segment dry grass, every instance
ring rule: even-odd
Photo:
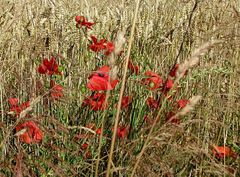
[[[240,158],[219,160],[214,157],[211,150],[212,145],[226,145],[232,147],[240,155],[240,106],[239,102],[240,96],[240,4],[238,0],[221,1],[221,0],[204,1],[164,0],[141,0],[139,8],[134,39],[130,53],[131,60],[140,66],[140,75],[128,76],[123,94],[133,96],[133,101],[131,109],[119,112],[119,121],[121,125],[132,125],[134,130],[129,137],[123,140],[116,139],[111,162],[110,175],[115,176],[188,176],[240,176]],[[100,177],[106,175],[111,142],[111,136],[109,132],[114,124],[114,118],[118,114],[115,106],[119,99],[120,86],[110,93],[110,105],[108,110],[97,112],[81,108],[82,100],[91,93],[86,87],[87,79],[90,73],[103,65],[108,63],[118,67],[117,77],[122,80],[124,73],[124,59],[110,60],[98,60],[95,54],[88,49],[89,39],[82,31],[76,28],[74,19],[76,15],[84,15],[91,21],[97,22],[93,29],[88,32],[89,37],[92,33],[98,37],[114,40],[120,31],[124,31],[126,40],[123,51],[126,55],[136,6],[136,2],[131,0],[114,1],[106,0],[80,0],[59,1],[53,0],[25,0],[13,1],[1,0],[0,5],[0,106],[1,113],[0,128],[0,172],[1,176],[93,176],[98,173]],[[183,63],[182,70],[191,67],[186,77],[179,80],[179,95],[173,99],[190,98],[194,95],[201,95],[202,99],[188,114],[181,116],[181,125],[172,125],[164,122],[166,115],[172,105],[166,98],[159,110],[152,112],[146,107],[145,102],[148,96],[160,96],[155,92],[151,92],[140,84],[144,72],[148,70],[155,71],[165,78],[175,62]],[[12,97],[18,97],[22,102],[36,99],[29,109],[22,113],[20,121],[27,115],[27,119],[33,120],[39,124],[45,136],[42,143],[29,145],[20,142],[14,129],[16,125],[15,116],[9,113],[9,105],[7,100]],[[47,78],[37,73],[36,69],[44,57],[51,55],[56,56],[59,65],[63,67],[63,76],[55,78],[64,88],[64,97],[59,101],[52,102],[45,97],[49,91],[45,89]],[[104,125],[107,136],[103,136],[101,147],[95,132],[85,126],[89,123],[95,123],[96,127]],[[153,126],[149,125],[140,126],[146,113],[155,120]],[[85,152],[80,148],[85,141],[89,144],[90,158],[85,158]],[[75,141],[74,136],[79,133],[86,134],[92,138]],[[191,57],[196,60],[193,67],[186,62]]]

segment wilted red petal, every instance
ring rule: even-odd
[[[85,154],[85,158],[90,158],[92,155],[90,151],[87,151]]]
[[[106,45],[106,48],[105,55],[109,56],[107,55],[109,55],[113,52],[115,47],[113,43],[112,42],[108,42]]]
[[[102,128],[99,128],[95,131],[97,135],[100,135],[102,130],[100,129]]]
[[[93,43],[97,43],[97,38],[96,37],[92,35],[91,38],[93,42]]]
[[[128,132],[128,128],[126,127],[118,127],[117,130],[117,136],[120,138],[125,138],[126,137]]]
[[[13,107],[14,107],[18,105],[18,98],[9,98],[9,100],[8,100],[12,108]]]
[[[85,17],[83,16],[76,16],[75,19],[76,22],[79,23],[83,21],[85,21]]]
[[[165,85],[167,89],[169,89],[170,90],[173,86],[173,80],[169,79],[167,79],[166,85]]]
[[[110,69],[111,68],[107,66],[103,66],[96,71],[98,72],[109,73]]]
[[[149,120],[149,116],[147,115],[144,116],[144,121],[148,122],[147,121]]]
[[[218,158],[222,159],[226,157],[230,157],[235,158],[237,157],[237,154],[231,150],[232,149],[226,146],[214,146],[213,149],[213,153],[216,158]]]
[[[128,96],[124,96],[122,99],[121,108],[126,108],[130,105],[131,101],[131,98]]]
[[[28,144],[29,144],[33,141],[32,140],[28,134],[26,133],[22,133],[24,134],[20,135],[20,140],[25,143]]]
[[[98,44],[102,44],[103,45],[107,43],[107,40],[105,39],[101,39]],[[106,44],[105,47],[106,49]]]
[[[81,24],[81,25],[86,27],[88,29],[93,29],[91,27],[96,23],[92,22],[89,22],[83,21]]]
[[[113,90],[114,89],[118,83],[120,81],[116,79],[114,81],[113,79],[110,83]]]
[[[88,144],[87,143],[83,143],[85,144],[82,144],[81,148],[82,150],[86,150],[88,148]]]
[[[84,106],[88,106],[93,110],[95,111],[102,110],[106,109],[108,104],[106,102],[105,104],[106,96],[104,93],[95,93],[95,94],[87,98],[85,98],[84,102],[83,100]]]
[[[18,103],[18,99],[16,98],[11,98],[10,97],[9,102],[11,106],[10,110],[15,112],[17,116],[24,110],[28,107],[30,106],[30,101],[25,102],[19,105]]]
[[[43,65],[47,67],[51,66],[50,65],[50,63],[48,59],[46,58],[44,58],[42,62]]]
[[[148,97],[147,101],[146,102],[149,107],[149,108],[156,109],[159,107],[159,103],[157,99],[156,101],[153,97]]]
[[[51,80],[50,83],[51,88],[50,89],[50,94],[51,98],[57,100],[62,97],[63,97],[63,87],[62,86],[55,83],[55,81]]]
[[[17,132],[23,130],[21,129],[25,129],[27,130],[20,135],[19,136],[20,140],[28,144],[33,143],[38,143],[42,141],[43,135],[43,134],[38,126],[32,121],[26,121],[26,122],[19,124],[16,126],[16,130]]]
[[[135,65],[134,70],[135,74],[138,75],[140,70],[139,66],[137,65]]]
[[[189,100],[187,99],[181,99],[177,101],[178,107],[178,108],[182,108],[181,109],[185,107],[189,102]]]
[[[135,73],[136,75],[139,74],[139,66],[135,65],[134,66],[131,60],[129,60],[128,67],[128,69],[132,72],[130,73]]]
[[[30,106],[30,101],[28,101],[23,103],[19,106],[21,110],[22,111]]]
[[[48,71],[46,66],[42,64],[38,67],[38,73],[42,74],[46,74],[47,72]]]
[[[180,64],[175,64],[171,70],[170,71],[169,75],[172,77],[176,77],[176,73],[178,69],[179,65]]]
[[[173,80],[172,80],[168,78],[165,82],[163,86],[162,92],[166,95],[171,89],[172,88],[174,84]]]

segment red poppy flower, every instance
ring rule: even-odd
[[[189,102],[189,100],[187,99],[181,99],[177,101],[178,107],[178,108],[182,108],[181,109],[185,107]]]
[[[122,99],[121,108],[127,108],[131,103],[131,97],[127,96],[124,96]]]
[[[59,71],[58,65],[55,58],[53,57],[52,56],[50,60],[46,59],[43,60],[42,64],[40,64],[40,66],[38,68],[38,72],[41,74],[46,74],[50,75],[50,76],[54,74],[61,75],[63,74]]]
[[[162,80],[160,76],[157,74],[151,71],[146,71],[148,72],[145,72],[146,79],[145,77],[142,81],[144,85],[147,85],[149,90],[154,90],[160,88],[162,84]]]
[[[88,150],[85,154],[85,158],[91,158],[92,156],[91,152],[89,151]]]
[[[129,71],[130,69],[131,74],[135,73],[137,76],[139,73],[139,66],[138,65],[134,65],[131,60],[129,60],[128,67]]]
[[[62,86],[55,83],[55,81],[51,80],[50,83],[51,88],[50,91],[50,95],[52,99],[57,100],[62,97],[63,97],[63,90]]]
[[[19,102],[18,98],[11,98],[7,101],[9,101],[10,105],[11,106],[10,111],[14,111],[16,114],[17,115],[18,115],[25,109],[30,106],[30,101],[25,102],[19,105],[18,101]]]
[[[88,143],[83,143],[81,147],[82,150],[86,150],[88,147]]]
[[[9,100],[8,100],[11,106],[13,107],[18,106],[18,98],[9,98]]]
[[[117,136],[120,138],[125,138],[127,136],[128,132],[128,128],[126,127],[120,126],[122,127],[118,127],[117,130]]]
[[[41,142],[43,138],[43,134],[38,126],[32,121],[26,121],[26,122],[19,124],[16,126],[16,131],[18,132],[24,129],[23,133],[20,134],[19,137],[21,141],[26,143],[28,144],[33,143],[37,143]]]
[[[107,66],[103,66],[95,72],[89,77],[89,81],[87,85],[88,88],[93,91],[100,91],[113,90],[117,84],[118,82],[118,80],[117,79],[113,80],[111,80],[109,74],[110,68]]]
[[[95,131],[97,135],[100,135],[102,131],[101,128],[97,128]]]
[[[213,150],[213,155],[217,158],[222,159],[226,157],[231,157],[235,159],[237,158],[237,154],[231,150],[232,149],[226,146],[214,146],[212,152]]]
[[[177,71],[179,67],[179,65],[177,62],[170,71],[169,75],[172,77],[176,77]],[[185,71],[184,75],[188,74],[187,73],[187,71]]]
[[[148,115],[145,115],[143,119],[144,119],[145,122],[148,122],[150,118],[149,117]]]
[[[172,77],[176,77],[176,74],[179,67],[179,64],[175,64],[171,70],[170,71],[169,75]]]
[[[106,47],[105,55],[107,56],[111,54],[114,50],[115,47],[113,42],[107,42]]]
[[[153,97],[148,97],[147,101],[146,99],[146,104],[147,104],[149,108],[153,109],[157,109],[159,107],[159,103],[157,99],[156,101]]]
[[[98,52],[102,51],[106,49],[106,45],[107,41],[106,39],[102,39],[98,42],[97,38],[95,36],[91,36],[91,38],[93,42],[89,47],[92,51],[97,52]]]
[[[164,84],[163,87],[162,91],[165,95],[166,94],[170,91],[174,84],[173,80],[172,80],[168,78]]]
[[[171,111],[171,112],[168,113],[167,116],[166,120],[174,124],[180,124],[180,122],[179,118],[175,116],[176,114],[175,113]]]
[[[84,100],[82,105],[83,107],[88,106],[93,110],[95,111],[102,110],[106,109],[106,108],[108,104],[106,102],[105,104],[106,96],[104,93],[95,93],[95,94],[87,98],[84,99],[86,100]]]
[[[84,16],[76,16],[75,19],[77,28],[84,26],[88,29],[92,29],[92,26],[96,23],[92,22],[88,22]]]

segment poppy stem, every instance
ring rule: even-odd
[[[101,155],[101,151],[103,136],[104,129],[105,127],[105,119],[107,111],[105,109],[101,124],[101,131],[99,139],[98,154],[96,163],[95,174],[96,177],[98,176],[98,172],[99,166]],[[107,90],[106,97],[104,103],[103,102],[104,106],[106,103],[107,105],[108,99],[110,96],[110,90]]]

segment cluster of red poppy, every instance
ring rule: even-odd
[[[34,121],[26,121],[22,123],[17,125],[16,127],[16,131],[18,132],[20,131],[24,131],[20,133],[19,137],[21,141],[27,143],[27,144],[34,143],[38,143],[42,141],[43,135],[42,131],[40,129],[36,124]]]
[[[26,121],[22,123],[20,123],[18,124],[15,129],[21,141],[26,143],[28,144],[33,143],[37,143],[41,141],[43,137],[43,134],[39,128],[35,123],[34,121]],[[17,103],[20,101],[16,98],[10,98],[9,101],[10,107],[10,111],[14,111],[17,117],[18,116],[19,116],[22,111],[23,111],[30,106],[30,101],[25,102],[21,104]]]
[[[48,75],[50,76],[50,89],[49,91],[51,99],[56,100],[57,100],[63,96],[63,89],[61,85],[55,83],[51,76],[54,75],[62,75],[62,74],[59,69],[59,67],[56,61],[56,58],[52,56],[50,59],[50,60],[46,58],[47,59],[43,59],[42,63],[39,65],[38,70],[37,68],[38,73]]]
[[[101,111],[107,109],[108,105],[110,105],[107,100],[106,91],[110,91],[114,90],[119,82],[119,80],[111,78],[110,73],[111,67],[104,65],[95,71],[88,77],[87,88],[91,91],[91,95],[86,97],[83,101],[82,107],[88,107],[94,111]],[[175,64],[167,76],[166,80],[162,78],[159,74],[149,70],[144,73],[144,78],[141,79],[141,84],[149,90],[153,96],[147,98],[146,102],[149,112],[157,110],[161,105],[161,98],[155,98],[154,94],[159,92],[170,100],[174,100],[175,96],[172,96],[174,86],[174,82],[177,76],[177,71],[179,67],[179,64]],[[53,75],[62,75],[55,57],[52,56],[50,59],[45,58],[37,69],[38,73],[40,74],[49,76],[50,85],[49,92],[50,98],[54,100],[58,100],[63,97],[63,87],[53,80]],[[16,127],[16,131],[21,141],[28,144],[41,142],[43,138],[43,134],[41,130],[34,121],[29,120],[18,124]],[[102,52],[107,56],[114,52],[115,47],[113,42],[103,39],[98,40],[94,35],[90,36],[92,41],[89,45],[90,50],[97,53]],[[175,124],[180,124],[180,120],[176,113],[178,111],[185,108],[189,103],[189,99],[180,99],[173,103],[173,109],[166,114],[166,121]],[[214,156],[221,159],[222,158],[229,157],[236,158],[237,154],[232,151],[229,147],[218,146],[214,146],[213,151]],[[19,104],[19,100],[16,98],[9,98],[10,110],[16,113],[17,117],[25,109],[31,105],[29,101]],[[75,20],[77,28],[82,28],[91,29],[95,22],[90,22],[83,16],[76,16]],[[124,126],[122,125],[117,128],[117,136],[119,139],[123,139],[128,136],[130,129],[128,125]],[[128,110],[133,100],[132,96],[128,96],[124,95],[122,99],[121,108]],[[128,67],[130,74],[138,75],[140,73],[140,69],[138,65],[134,65],[132,61],[129,59]],[[96,128],[95,124],[89,124],[85,126],[94,131],[98,137],[104,131],[100,128]],[[86,157],[90,157],[92,153],[88,150],[90,145],[86,142],[81,145],[81,150],[85,152]],[[75,141],[84,138],[88,138],[91,136],[79,134],[74,137]],[[145,122],[151,123],[150,116],[145,114],[144,118]]]
[[[55,82],[52,78],[53,75],[62,75],[62,74],[59,70],[59,68],[57,63],[55,57],[51,57],[50,59],[44,59],[37,69],[38,73],[50,76],[50,87],[49,94],[51,99],[56,100],[57,100],[63,96],[63,90],[62,86],[59,85],[55,83]],[[17,134],[18,134],[21,141],[26,143],[28,144],[33,143],[37,143],[41,142],[43,138],[43,134],[39,127],[38,127],[34,121],[25,121],[23,122],[18,124],[16,127]],[[10,107],[11,105],[10,110],[15,112],[17,116],[25,109],[30,106],[30,102],[28,101],[23,103],[19,105],[18,101],[19,102],[17,98],[11,98],[9,99]]]
[[[85,98],[82,104],[82,108],[87,106],[91,109],[95,111],[103,110],[107,108],[108,104],[106,100],[106,94],[103,92],[105,91],[114,89],[119,81],[116,79],[112,79],[110,76],[110,67],[106,66],[102,66],[88,77],[89,80],[87,84],[87,88],[94,92],[89,96]],[[96,53],[103,52],[104,52],[105,56],[109,55],[113,52],[115,47],[113,42],[110,42],[105,39],[98,40],[94,35],[93,35],[89,37],[91,38],[92,42],[89,46],[89,49]],[[77,23],[77,27],[85,27],[88,29],[92,29],[91,27],[96,23],[89,22],[85,20],[87,19],[83,16],[77,16],[76,15],[75,20]]]
[[[104,91],[109,90],[113,90],[116,86],[119,81],[116,79],[112,79],[109,75],[110,67],[106,66],[102,66],[96,71],[91,74],[88,79],[87,87],[93,92],[91,96],[85,98],[82,105],[83,107],[87,106],[91,109],[95,111],[102,110],[106,109],[108,105]],[[170,90],[171,90],[174,84],[174,79],[176,75],[179,64],[175,64],[171,70],[168,77],[164,83],[163,79],[158,74],[153,72],[154,71],[149,71],[145,72],[144,76],[146,76],[141,80],[142,84],[146,86],[146,88],[152,91],[161,91],[167,97]],[[89,46],[90,50],[91,50],[97,53],[103,51],[104,51],[105,55],[108,55],[114,51],[114,44],[111,42],[109,42],[105,39],[98,40],[95,36],[91,36],[92,42]],[[154,99],[153,97],[149,97],[146,102],[149,108],[154,110],[160,106],[160,99]],[[139,74],[139,66],[133,64],[132,60],[129,60],[128,67],[130,74]],[[123,96],[121,108],[127,108],[130,104],[132,100],[127,96]],[[167,120],[171,120],[171,122],[177,123],[181,122],[176,118],[172,117],[176,114],[172,111],[166,116]],[[85,21],[85,17],[81,17],[77,16],[75,21]],[[183,108],[186,104],[184,105],[181,100],[179,100],[180,108]],[[83,26],[85,25],[80,25]]]

